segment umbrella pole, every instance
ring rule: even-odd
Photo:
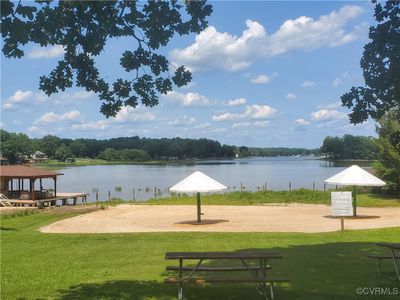
[[[353,217],[356,217],[357,213],[357,198],[356,200],[357,196],[357,191],[355,186],[353,186]]]
[[[201,223],[201,209],[200,194],[201,193],[197,192],[197,222],[200,223]]]

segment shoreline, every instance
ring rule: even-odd
[[[324,161],[328,163],[334,163],[345,164],[354,162],[355,163],[360,162],[358,163],[369,164],[369,168],[377,160],[357,159],[341,159],[331,160],[325,157],[300,156],[250,156],[252,157],[228,158],[210,158],[200,159],[192,158],[194,159],[164,160],[134,161],[109,161],[98,159],[78,159],[74,162],[63,162],[52,160],[48,162],[31,163],[30,165],[36,167],[48,168],[53,169],[57,168],[86,166],[99,165],[175,165],[193,165],[216,164],[232,164],[240,162],[244,159],[255,159],[259,158],[263,159],[270,158],[282,158],[289,159],[291,158],[317,160]]]

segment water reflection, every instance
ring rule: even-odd
[[[170,196],[168,188],[197,170],[201,171],[229,187],[227,192],[238,191],[255,191],[264,189],[273,190],[283,190],[303,188],[323,190],[324,186],[323,180],[337,173],[355,162],[330,162],[313,158],[291,157],[275,157],[271,158],[257,158],[226,160],[212,160],[196,163],[184,164],[170,163],[166,165],[110,165],[75,167],[59,170],[65,174],[58,179],[58,191],[63,192],[86,192],[90,194],[88,201],[95,201],[97,192],[100,200],[106,200],[109,196],[140,201],[155,197],[159,198]],[[362,166],[366,164],[370,166],[371,162],[356,162]]]

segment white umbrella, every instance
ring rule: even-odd
[[[323,181],[329,184],[334,184],[346,186],[353,186],[353,193],[354,191],[353,200],[353,216],[356,216],[356,191],[355,186],[384,186],[386,183],[363,169],[356,165],[352,165],[352,166]]]
[[[170,188],[170,191],[175,192],[184,192],[197,193],[197,220],[200,224],[201,220],[201,211],[200,192],[210,192],[222,190],[228,188],[222,184],[210,177],[199,171],[196,171],[187,177]]]

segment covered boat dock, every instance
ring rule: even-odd
[[[57,192],[57,177],[64,174],[44,169],[18,165],[11,165],[9,166],[0,166],[0,192],[6,196],[11,204],[18,206],[32,205],[41,207],[55,205],[60,201],[62,205],[68,204],[68,200],[72,199],[74,205],[76,205],[80,197],[82,204],[86,202],[89,193],[63,193]],[[45,188],[44,185],[49,186],[49,179],[51,188]]]

